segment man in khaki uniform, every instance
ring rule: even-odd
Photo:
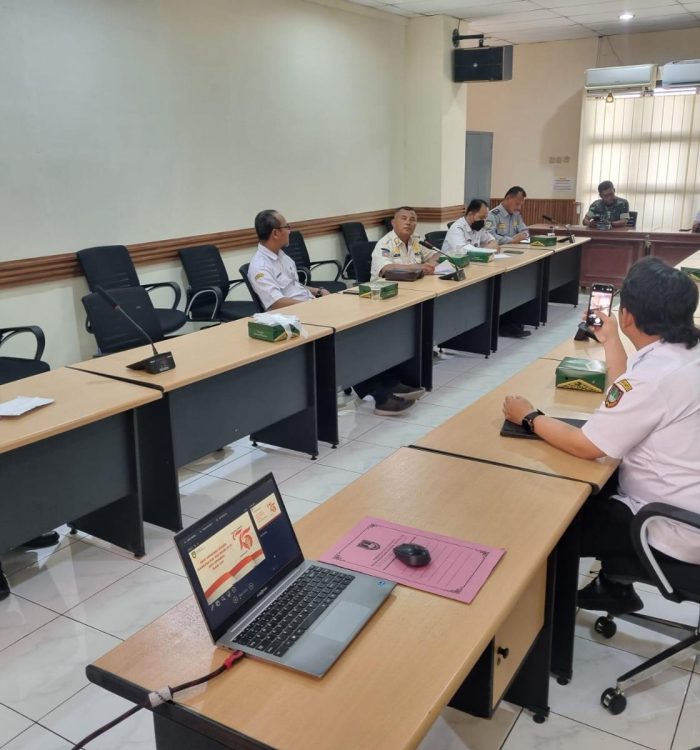
[[[413,208],[406,206],[402,206],[395,211],[392,221],[393,229],[378,241],[372,253],[371,279],[375,280],[383,276],[386,271],[390,270],[420,267],[427,274],[433,273],[439,257],[439,253],[422,246],[414,235],[417,223],[417,215]]]

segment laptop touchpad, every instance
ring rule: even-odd
[[[370,608],[351,602],[339,602],[323,621],[318,624],[312,631],[314,635],[320,635],[341,642],[349,639],[367,619]]]

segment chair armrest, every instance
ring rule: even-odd
[[[655,519],[662,518],[679,522],[700,530],[700,514],[665,503],[657,502],[646,505],[633,517],[630,528],[633,546],[638,557],[648,574],[665,597],[678,602],[682,601],[681,597],[677,595],[661,569],[647,540],[647,530],[649,523]]]
[[[240,285],[245,283],[245,281],[243,278],[228,281],[228,287],[226,293],[225,298],[227,298],[231,291]]]
[[[205,298],[208,296],[214,296],[214,308],[211,319],[214,320],[217,318],[222,301],[223,301],[220,289],[216,287],[207,288],[201,289],[193,293],[188,288],[188,295],[189,299],[184,313],[189,317],[191,308],[195,300],[199,298]]]
[[[161,282],[157,283],[147,284],[140,285],[149,293],[153,290],[159,288],[168,287],[172,289],[174,294],[174,300],[171,309],[175,310],[178,306],[181,298],[181,287],[175,282]]]
[[[336,260],[323,260],[321,261],[311,262],[310,267],[312,270],[318,266],[330,264],[336,266],[336,275],[333,281],[338,281],[340,277],[342,269],[340,263]]]
[[[311,273],[310,269],[303,266],[297,266],[296,269],[297,275],[299,280],[304,286],[308,286],[312,281],[311,277]]]
[[[42,329],[37,326],[29,325],[31,326],[21,326],[5,328],[0,328],[0,346],[13,337],[22,333],[29,333],[33,334],[36,340],[36,350],[33,359],[40,360],[43,354],[45,347],[45,337]]]

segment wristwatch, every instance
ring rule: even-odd
[[[544,412],[538,409],[528,414],[522,419],[521,424],[522,426],[528,433],[533,434],[535,433],[534,425],[534,421],[536,417],[540,416],[544,416]]]
[[[317,288],[316,293],[315,291],[314,295],[316,298],[320,298],[322,296],[322,292],[321,288]]]

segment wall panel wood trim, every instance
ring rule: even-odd
[[[130,245],[128,249],[136,265],[144,265],[176,259],[178,249],[194,245],[214,244],[223,252],[255,246],[257,242],[254,228],[168,239]],[[4,262],[0,264],[0,288],[11,287],[45,282],[83,275],[74,252]],[[369,227],[381,225],[385,218],[392,215],[393,209],[372,211],[291,222],[294,228],[302,232],[307,238],[340,232],[340,224],[352,221],[358,221]],[[441,223],[461,216],[463,209],[461,205],[445,207],[416,207],[419,221]]]

